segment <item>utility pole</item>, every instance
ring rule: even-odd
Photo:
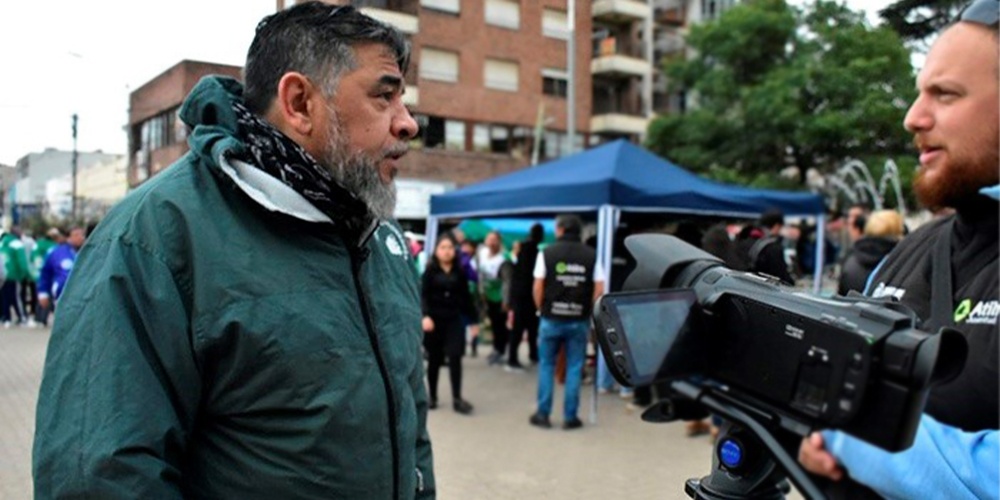
[[[75,225],[77,222],[77,181],[78,159],[77,139],[78,121],[78,116],[75,112],[72,116],[72,130],[73,142],[72,165],[72,181],[71,208],[72,220]]]
[[[575,149],[576,121],[575,61],[576,53],[575,47],[576,43],[575,36],[575,8],[576,0],[567,0],[568,5],[567,14],[567,27],[568,31],[567,48],[567,82],[568,86],[567,91],[567,123],[568,149],[567,154],[573,154]]]

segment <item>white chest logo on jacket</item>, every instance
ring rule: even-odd
[[[395,234],[390,233],[386,237],[385,244],[389,252],[395,255],[401,256],[404,255],[404,247],[402,243]]]

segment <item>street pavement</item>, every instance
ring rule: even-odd
[[[653,425],[641,422],[638,413],[628,411],[616,394],[598,395],[597,423],[590,423],[589,412],[594,387],[585,385],[580,416],[587,424],[580,430],[562,431],[562,387],[557,389],[552,420],[554,428],[546,430],[529,426],[528,419],[535,408],[536,372],[508,373],[498,367],[488,367],[484,357],[464,359],[464,397],[476,406],[471,417],[453,412],[446,368],[441,372],[439,409],[431,411],[428,424],[433,443],[439,500],[503,499],[684,499],[683,484],[688,477],[703,476],[709,471],[712,448],[706,436],[687,438],[682,424]],[[37,394],[49,331],[14,328],[0,331],[0,499],[31,499],[30,454]]]

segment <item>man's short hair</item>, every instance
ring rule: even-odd
[[[763,213],[760,218],[761,227],[770,228],[777,224],[784,225],[784,214],[780,209],[772,208]]]
[[[558,215],[555,223],[557,228],[560,228],[566,234],[579,236],[582,231],[582,221],[578,216],[570,214]]]
[[[409,63],[410,46],[404,35],[396,28],[367,16],[351,6],[336,6],[317,1],[310,1],[299,4],[266,17],[257,25],[255,37],[249,48],[243,73],[245,85],[244,100],[249,109],[258,114],[265,113],[277,94],[278,83],[287,72],[300,72],[321,86],[328,97],[333,96],[340,76],[356,67],[354,46],[369,43],[384,44],[394,55],[401,71],[405,73]]]

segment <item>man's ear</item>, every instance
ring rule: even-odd
[[[296,72],[290,72],[283,75],[278,84],[275,106],[272,110],[286,127],[298,135],[306,137],[312,135],[317,128],[319,119],[319,105],[325,102],[321,91],[303,74]]]

